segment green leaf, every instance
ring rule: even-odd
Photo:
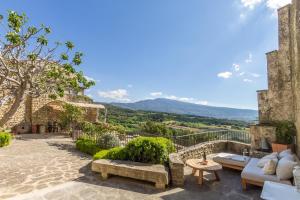
[[[40,44],[45,46],[48,45],[48,40],[44,37],[46,36],[42,35],[37,38],[37,42],[40,43]]]
[[[73,63],[76,65],[80,65],[82,62],[81,58],[83,55],[84,54],[80,52],[76,52],[73,59]]]
[[[33,53],[30,53],[27,57],[29,60],[34,61],[37,59],[37,54]]]
[[[8,32],[5,37],[6,37],[7,41],[13,44],[14,45],[20,45],[22,42],[20,35],[15,32]]]
[[[61,55],[61,59],[64,60],[68,60],[69,58],[67,54],[66,53],[62,53]]]
[[[46,34],[52,33],[51,32],[51,31],[50,27],[45,27],[44,29]]]
[[[18,14],[14,11],[9,11],[8,18],[8,26],[17,33],[19,33],[21,29],[22,26],[26,23],[27,19],[26,15],[24,13],[21,15]]]
[[[74,44],[70,41],[68,41],[65,43],[67,48],[69,49],[73,49],[74,48]]]

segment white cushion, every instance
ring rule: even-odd
[[[217,155],[213,157],[213,160],[216,162],[223,164],[235,165],[236,166],[245,167],[245,166],[248,162],[251,159],[247,156],[237,155],[236,154],[224,153],[218,153]]]
[[[287,155],[291,155],[292,153],[291,149],[286,149],[288,150],[285,150],[279,153],[279,155],[278,155],[280,159]]]
[[[299,163],[283,158],[279,160],[276,170],[276,173],[279,180],[284,180],[291,179],[293,176],[293,168]]]
[[[286,155],[279,160],[283,160],[282,159],[293,161],[294,163],[295,159],[295,155],[293,154],[288,154]]]
[[[257,167],[257,162],[258,164],[259,159],[255,158],[251,158],[250,160],[242,172],[241,175],[242,178],[245,179],[263,183],[265,181],[281,182],[282,183],[291,185],[291,181],[287,180],[279,180],[276,175],[265,175],[262,169],[262,168]]]
[[[258,161],[257,166],[261,168],[263,168],[267,162],[272,159],[273,160],[276,162],[278,162],[277,155],[278,155],[276,151],[275,153],[270,154],[266,156],[265,156]]]
[[[277,162],[276,162],[272,159],[268,161],[263,168],[263,171],[265,175],[271,175],[275,174],[276,170],[276,168]]]

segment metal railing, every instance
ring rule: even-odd
[[[230,141],[228,140],[246,143],[251,143],[251,138],[249,132],[244,131],[226,130],[219,130],[217,131],[210,131],[180,136],[176,136],[172,138],[177,151],[179,151],[183,150],[188,147],[194,146],[201,143],[212,141],[225,140]]]
[[[214,131],[208,131],[191,134],[187,135],[173,136],[169,136],[157,134],[153,134],[141,132],[134,132],[126,134],[118,134],[118,136],[120,140],[120,146],[124,146],[130,141],[135,138],[140,136],[153,137],[164,137],[169,139],[172,140],[176,148],[177,152],[185,149],[189,147],[197,145],[205,142],[222,140],[233,141],[241,142],[249,144],[251,143],[251,140],[250,133],[246,131],[228,130],[218,130]],[[84,137],[89,139],[98,143],[101,136],[101,134],[86,134],[81,132],[76,136],[79,137]]]

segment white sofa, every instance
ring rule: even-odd
[[[261,160],[257,158],[251,158],[247,165],[246,166],[243,170],[241,174],[242,182],[243,189],[246,189],[248,183],[249,184],[260,186],[263,186],[265,181],[270,181],[285,184],[291,185],[291,179],[281,179],[278,177],[290,177],[289,172],[292,176],[292,172],[290,171],[289,170],[293,170],[293,166],[294,164],[290,165],[286,165],[282,164],[286,161],[281,162],[281,168],[278,172],[278,167],[280,164],[281,159],[286,158],[283,160],[287,160],[291,159],[290,156],[292,156],[293,161],[291,161],[300,166],[300,161],[298,157],[294,154],[292,154],[291,150],[285,150],[278,154],[274,153],[271,154],[275,155],[279,159],[275,174],[273,175],[266,175],[261,167],[258,166],[258,162]],[[268,155],[263,158],[264,159],[273,159],[272,155]],[[287,170],[289,171],[283,171],[281,170]],[[260,164],[261,166],[261,161]]]
[[[265,181],[270,181],[277,182],[285,184],[291,185],[291,181],[289,180],[279,180],[276,175],[277,174],[271,175],[265,175],[262,168],[258,167],[257,165],[260,159],[255,158],[251,158],[251,159],[243,170],[241,174],[242,182],[243,189],[246,189],[248,183],[249,184],[260,186],[263,186]]]

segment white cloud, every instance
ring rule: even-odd
[[[258,5],[263,1],[261,0],[241,0],[242,5],[247,8],[252,9],[256,8],[254,7]]]
[[[247,78],[243,79],[244,82],[248,82],[249,83],[254,81],[250,79],[245,79]]]
[[[245,72],[241,72],[240,74],[239,72],[239,76],[241,76],[245,75]]]
[[[292,2],[290,1],[292,0],[267,0],[266,4],[268,8],[272,9],[276,11],[277,9],[282,7]]]
[[[245,61],[246,63],[250,63],[254,60],[252,60],[253,56],[252,53],[249,53],[248,57]]]
[[[116,100],[119,101],[121,101],[129,102],[131,100],[128,97],[128,93],[126,89],[116,89],[118,90],[104,91],[99,91],[98,94],[100,97]]]
[[[89,81],[100,82],[100,80],[96,79],[93,78],[88,76],[83,76]]]
[[[243,7],[247,8],[252,10],[253,9],[257,6],[262,3],[268,8],[276,12],[278,8],[280,8],[292,2],[292,0],[241,0],[241,3]],[[244,14],[241,14],[240,17],[241,18],[245,17]]]
[[[183,97],[179,97],[172,95],[168,96],[165,96],[165,98],[173,100],[185,102],[190,103],[201,105],[207,105],[208,103],[208,101],[200,100],[194,99],[196,98]]]
[[[152,95],[150,96],[156,97],[160,96],[164,93],[160,92],[153,92],[149,94]]]
[[[227,72],[222,72],[217,74],[218,77],[226,79],[230,78],[232,76],[232,72],[225,71]]]
[[[257,78],[261,76],[260,74],[254,73],[250,73],[251,76],[255,78]]]
[[[239,64],[235,64],[234,62],[233,67],[236,72],[240,70],[240,65]]]

